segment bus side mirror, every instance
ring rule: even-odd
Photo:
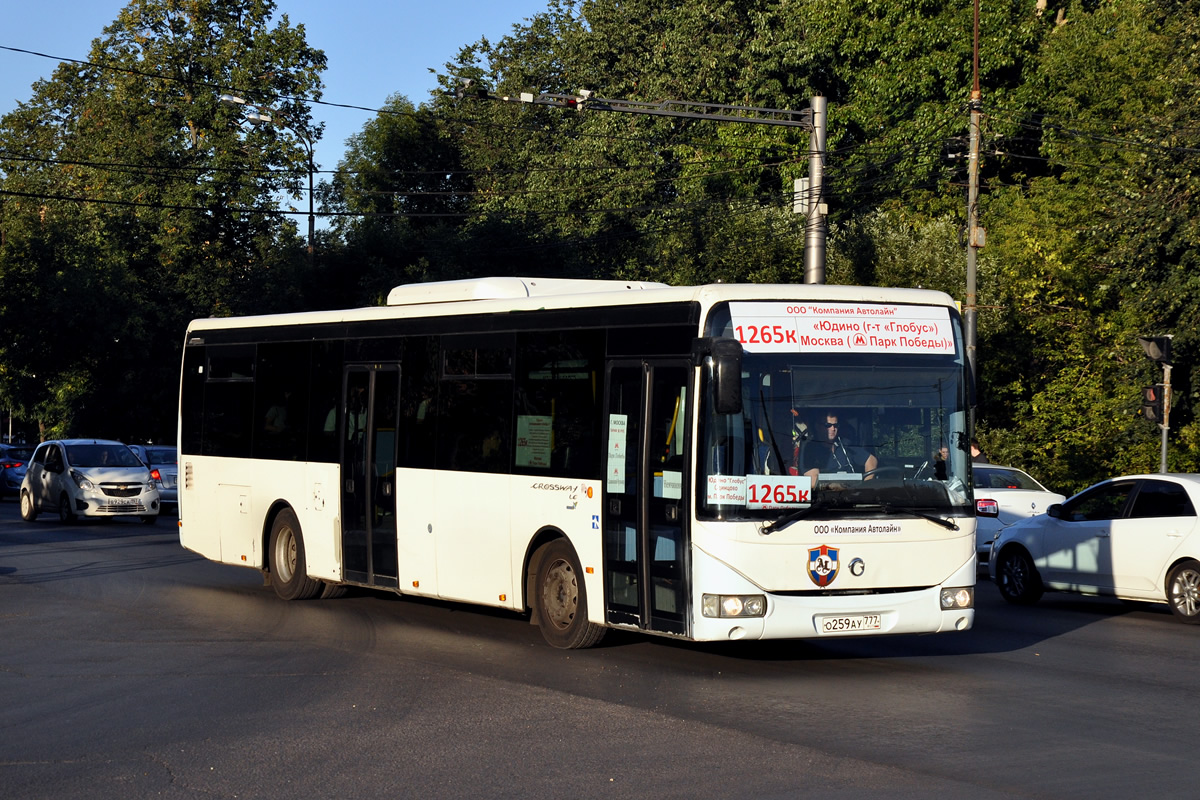
[[[741,369],[743,349],[740,343],[736,339],[722,338],[712,340],[710,352],[713,363],[713,389],[715,412],[719,414],[738,414],[742,412]]]

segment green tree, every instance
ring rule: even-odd
[[[0,393],[28,415],[37,415],[49,432],[168,438],[172,435],[180,343],[188,318],[278,308],[295,290],[294,270],[301,262],[294,227],[271,212],[276,192],[299,193],[308,165],[306,148],[321,132],[311,121],[307,100],[319,99],[324,55],[306,44],[303,26],[292,26],[286,16],[272,24],[273,3],[266,0],[133,0],[94,43],[87,64],[61,64],[51,80],[36,82],[31,100],[0,120],[0,149],[4,167],[3,244],[0,248],[0,322],[9,334],[0,345]],[[231,90],[273,114],[276,125],[240,126],[241,110],[220,103],[220,95]],[[49,327],[56,329],[45,343],[30,342]]]
[[[992,454],[1039,466],[1042,477],[1064,490],[1078,489],[1106,475],[1158,469],[1159,429],[1137,416],[1141,386],[1159,381],[1158,369],[1143,356],[1136,336],[1175,334],[1177,360],[1174,376],[1179,399],[1173,410],[1170,469],[1190,471],[1200,468],[1194,410],[1195,337],[1197,213],[1197,3],[1132,2],[1066,6],[1062,24],[1042,47],[1021,103],[989,109],[1018,133],[995,148],[1021,155],[993,157],[1010,181],[987,192],[988,258],[996,270],[981,292],[980,354],[985,391],[980,413],[992,429]]]

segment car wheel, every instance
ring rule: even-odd
[[[74,522],[77,518],[72,506],[70,498],[66,492],[61,494],[58,507],[59,518],[62,523],[67,524]]]
[[[27,491],[22,491],[20,495],[20,513],[23,520],[31,522],[35,521],[38,515],[38,511],[31,492]]]
[[[1170,609],[1177,619],[1185,623],[1192,624],[1200,623],[1200,562],[1189,560],[1179,564],[1171,570],[1167,580],[1167,598]]]
[[[996,569],[996,582],[1001,594],[1008,602],[1020,605],[1034,604],[1042,595],[1044,591],[1043,585],[1031,558],[1026,551],[1018,547],[1009,547],[999,554]]]
[[[273,524],[270,539],[269,551],[271,582],[278,596],[285,600],[301,600],[315,597],[323,588],[323,582],[308,577],[302,536],[298,520],[293,511],[286,509],[279,513]]]
[[[552,646],[563,649],[589,648],[599,642],[606,632],[606,628],[588,621],[586,590],[577,558],[570,544],[563,538],[550,543],[542,550],[534,586],[533,602],[537,604],[538,623],[544,637]]]

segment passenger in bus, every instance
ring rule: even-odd
[[[291,394],[291,390],[285,390],[282,397],[267,410],[264,420],[264,431],[270,434],[281,434],[287,429],[288,407]]]
[[[799,453],[799,465],[797,471],[816,481],[820,474],[841,473],[858,474],[867,479],[874,477],[870,474],[878,467],[878,459],[864,448],[844,442],[840,434],[839,414],[830,411],[818,418],[812,440],[805,442]]]
[[[949,449],[946,445],[942,445],[934,455],[934,475],[937,480],[947,481],[948,473],[948,469]]]

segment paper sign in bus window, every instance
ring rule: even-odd
[[[747,480],[746,476],[722,475],[709,475],[706,490],[707,503],[719,505],[746,506],[746,488]]]
[[[626,455],[628,416],[623,414],[610,414],[609,418],[606,490],[611,493],[625,493],[626,475]]]
[[[516,466],[524,467],[550,468],[552,434],[552,420],[551,416],[535,415],[518,415],[517,420],[517,435],[515,451]]]

